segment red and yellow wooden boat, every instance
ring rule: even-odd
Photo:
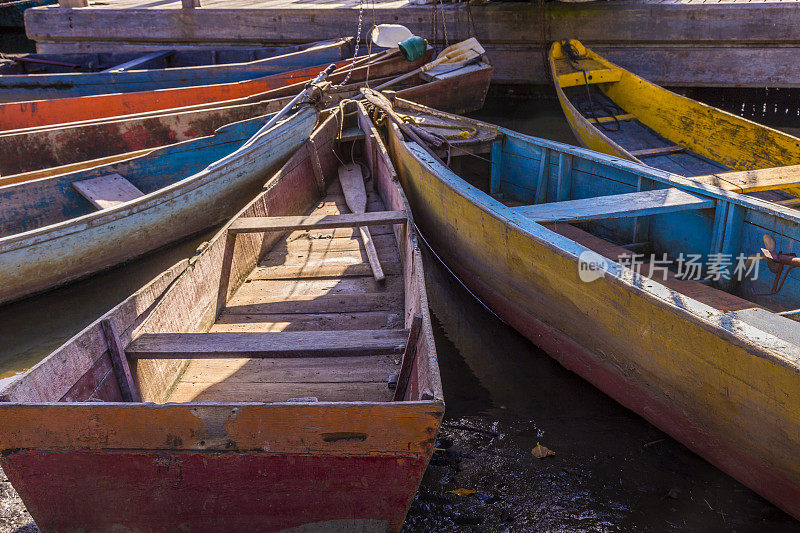
[[[399,530],[431,455],[444,407],[421,261],[410,213],[385,149],[362,107],[352,102],[326,120],[299,151],[266,184],[261,192],[192,259],[180,262],[100,318],[0,392],[0,464],[39,527],[47,531],[158,531]]]

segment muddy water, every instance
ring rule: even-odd
[[[446,420],[436,451],[408,517],[406,531],[658,531],[671,530],[694,531],[799,531],[800,527],[786,515],[557,364],[475,301],[430,253],[426,252],[427,282],[447,404]],[[208,233],[88,280],[28,300],[0,308],[0,382],[37,363],[42,357],[175,261],[191,255],[198,244],[209,237]],[[493,98],[477,117],[529,134],[575,143],[555,100],[533,99],[514,102]],[[26,532],[35,529],[5,484],[0,492],[0,531],[13,531],[27,522]],[[540,443],[556,454],[539,460],[530,453]],[[470,492],[462,496],[450,492],[460,489]]]

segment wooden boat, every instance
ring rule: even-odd
[[[134,50],[123,52],[44,53],[33,53],[4,56],[0,58],[0,75],[45,74],[115,71],[146,70],[247,63],[302,50],[318,44],[272,46],[208,48],[180,48],[142,51]]]
[[[36,100],[71,98],[90,95],[127,93],[193,86],[229,83],[257,78],[321,64],[325,64],[351,57],[353,53],[351,37],[298,47],[290,47],[285,50],[276,48],[264,58],[238,63],[203,64],[170,68],[157,68],[139,69],[151,60],[166,57],[170,51],[142,53],[139,58],[119,63],[102,72],[85,72],[38,74],[0,74],[0,102],[16,102]]]
[[[800,325],[790,318],[800,314],[800,281],[786,270],[799,262],[790,251],[800,247],[800,215],[792,209],[697,182],[641,164],[448,115],[398,99],[388,109],[430,133],[445,132],[433,125],[444,122],[474,133],[474,142],[484,146],[492,136],[490,162],[468,156],[470,139],[452,142],[449,168],[423,147],[426,142],[390,117],[383,118],[388,148],[423,238],[469,290],[506,321],[564,365],[796,518],[800,518]],[[721,276],[696,281],[694,275],[678,277],[675,268],[696,254],[704,276],[723,271],[724,253],[733,258],[728,280]],[[633,252],[670,260],[667,273],[631,262]],[[732,276],[738,265],[759,269],[744,276]],[[372,93],[368,100],[386,108],[386,102]]]
[[[173,109],[166,112],[121,116],[95,121],[11,131],[0,134],[0,176],[0,183],[23,181],[40,172],[28,174],[32,171],[106,157],[124,157],[125,152],[133,152],[212,134],[215,129],[229,123],[243,120],[275,111],[284,105],[289,97],[275,98],[274,94],[284,94],[286,89],[282,88],[246,98],[221,102],[214,106],[202,105]],[[393,87],[402,98],[456,113],[464,113],[480,109],[483,105],[493,70],[487,62],[479,62],[449,71],[444,75],[424,78],[417,76]],[[373,87],[389,81],[391,76],[412,71],[419,64],[406,62],[397,56],[371,64],[369,81]],[[356,96],[366,80],[366,67],[357,67],[351,76],[352,84],[327,89],[324,105],[332,106],[344,99]],[[298,92],[303,84],[291,86]],[[29,175],[7,176],[24,172]]]
[[[738,179],[727,181],[724,173],[800,164],[800,138],[779,131],[679,95],[647,81],[609,62],[575,40],[554,43],[550,51],[550,67],[560,102],[572,130],[583,145],[594,150],[636,161],[738,192],[753,193],[762,198],[774,201],[790,200],[800,194],[800,185],[796,182],[771,182],[765,186],[753,182],[744,184]]]
[[[47,100],[0,103],[0,131],[14,130],[101,119],[126,115],[153,112],[199,105],[212,106],[217,103],[269,92],[271,98],[296,94],[298,84],[305,84],[330,64],[326,63],[291,70],[255,79],[238,82],[154,90],[129,93],[109,94]],[[369,69],[372,76],[390,76],[408,69],[407,62],[397,55],[390,61],[380,63],[377,69]],[[329,79],[334,83],[341,83],[346,77],[353,62],[351,58],[334,63],[341,69]],[[361,72],[361,76],[367,76],[366,62],[378,61],[387,55],[382,53],[359,59],[357,64],[365,67]],[[419,66],[425,62],[424,58],[419,60]]]
[[[349,106],[335,112],[267,183],[260,193],[192,259],[182,261],[100,318],[0,392],[0,464],[41,530],[57,531],[216,531],[387,531],[398,531],[431,455],[444,407],[419,249],[406,202],[384,148],[362,110]],[[338,181],[340,159],[350,162],[351,153],[370,174],[366,189],[360,175],[367,213],[351,214]],[[375,281],[358,224],[367,224],[386,279],[382,285]]]
[[[0,275],[4,279],[0,289],[0,303],[20,298],[95,273],[209,227],[231,215],[247,201],[270,174],[306,140],[317,122],[317,108],[304,103],[299,112],[268,131],[261,131],[270,117],[261,117],[223,127],[212,136],[176,144],[153,151],[146,155],[99,167],[0,187]]]
[[[24,11],[29,8],[42,6],[56,3],[56,0],[4,0],[0,2],[0,28],[11,28],[20,30],[24,29]]]

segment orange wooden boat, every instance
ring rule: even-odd
[[[294,94],[298,91],[296,84],[308,82],[329,65],[325,64],[314,66],[240,82],[127,93],[108,94],[71,98],[0,103],[0,131],[37,127],[149,112],[237,99],[271,91],[272,98]],[[358,59],[352,75],[366,77],[369,68],[369,75],[373,77],[393,76],[409,71],[408,62],[389,51]],[[336,62],[338,70],[328,78],[333,83],[341,83],[350,71],[352,59]],[[430,52],[413,64],[419,67],[429,59]]]

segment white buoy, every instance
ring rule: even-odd
[[[370,34],[371,41],[377,46],[384,48],[396,48],[399,43],[413,36],[412,32],[403,25],[395,24],[381,24],[373,27]]]

